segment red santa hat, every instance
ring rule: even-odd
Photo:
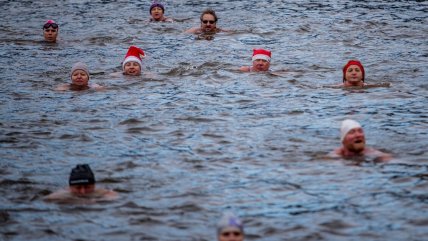
[[[252,60],[253,61],[261,59],[270,62],[271,58],[271,51],[263,49],[253,49],[253,53]]]
[[[137,62],[140,66],[141,68],[142,64],[142,58],[146,57],[145,56],[145,54],[143,50],[135,46],[130,46],[124,60],[122,64],[123,69],[125,65],[125,64],[132,61]]]

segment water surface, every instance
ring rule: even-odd
[[[171,24],[147,23],[149,2],[130,3],[126,1],[5,1],[1,3],[0,113],[0,236],[7,240],[215,240],[215,223],[223,211],[232,210],[241,216],[246,225],[247,240],[423,240],[428,234],[427,132],[428,128],[427,59],[428,5],[426,1],[253,1],[166,1],[166,15],[179,20]],[[70,168],[79,163],[89,163],[95,172],[100,186],[116,190],[122,198],[116,202],[86,206],[43,203],[43,196],[67,185]],[[338,125],[346,117],[357,119],[365,128],[368,145],[393,154],[394,160],[385,164],[340,160],[328,160],[323,156],[340,145]],[[322,88],[342,81],[341,67],[350,59],[359,59],[365,65],[367,83],[391,82],[391,87],[354,90]],[[71,65],[80,60],[86,61],[92,73],[91,82],[107,86],[106,91],[56,92],[54,86],[67,82]],[[198,23],[199,14],[207,7],[215,8],[219,16],[219,26],[235,32],[227,34],[219,34],[211,41],[198,41],[182,32]],[[120,70],[120,64],[130,44],[145,49],[144,71],[152,73],[151,77],[113,79],[110,74]],[[260,47],[273,50],[271,69],[282,75],[243,73],[236,71],[240,66],[250,64],[252,49]],[[60,24],[60,41],[54,45],[41,42],[43,21],[53,18]]]

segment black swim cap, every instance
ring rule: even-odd
[[[80,165],[76,165],[76,167],[72,169],[69,179],[69,185],[95,184],[95,178],[93,173],[91,169],[88,164],[82,164]]]

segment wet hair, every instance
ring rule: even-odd
[[[213,16],[216,23],[218,19],[216,14],[214,10],[210,9],[205,9],[207,10],[204,10],[200,16],[200,21],[204,20],[203,19],[203,17],[205,14],[209,14]]]
[[[73,168],[70,174],[69,181],[69,185],[80,185],[91,184],[95,184],[95,178],[93,173],[89,165],[87,164],[80,164]]]

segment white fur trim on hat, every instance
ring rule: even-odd
[[[270,62],[271,58],[269,56],[262,54],[257,54],[252,57],[252,61],[258,60],[260,59],[265,60],[269,62]]]
[[[122,67],[124,68],[126,63],[133,61],[138,63],[140,66],[141,68],[142,66],[142,62],[138,57],[132,56],[128,56],[123,62]]]
[[[340,130],[341,134],[341,141],[342,143],[345,137],[348,133],[351,130],[355,128],[361,128],[361,125],[357,121],[349,119],[347,119],[342,122]]]

